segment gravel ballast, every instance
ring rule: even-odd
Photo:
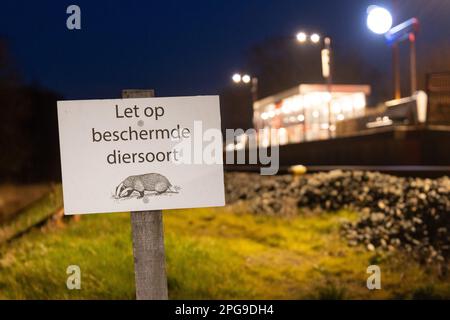
[[[342,236],[346,238],[350,245],[362,244],[369,250],[395,250],[399,248],[406,250],[422,261],[427,263],[448,261],[450,257],[450,179],[446,177],[435,179],[403,178],[375,172],[347,171],[336,170],[324,173],[308,174],[300,176],[285,175],[275,176],[263,176],[247,173],[227,173],[225,177],[226,196],[228,204],[243,200],[248,204],[248,210],[255,214],[280,215],[290,215],[297,214],[298,208],[319,209],[327,211],[336,211],[346,207],[362,213],[357,221],[344,223],[342,227]]]

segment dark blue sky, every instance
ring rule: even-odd
[[[360,50],[369,64],[377,67],[388,75],[391,55],[382,38],[370,33],[365,26],[365,10],[369,4],[385,4],[388,8],[392,1],[364,0],[317,0],[311,1],[289,0],[165,1],[56,1],[46,0],[34,1],[8,0],[2,2],[0,13],[0,35],[8,40],[13,57],[27,81],[33,81],[61,93],[66,99],[118,97],[122,88],[156,88],[158,96],[202,94],[217,94],[229,82],[231,73],[241,67],[245,60],[245,52],[252,46],[271,36],[291,36],[304,27],[330,34],[342,50],[346,48]],[[426,43],[441,44],[450,39],[450,0],[399,0],[399,20],[415,15],[421,19],[422,25],[419,46]],[[71,3],[81,6],[82,20],[82,31],[70,31],[66,29],[66,9]]]

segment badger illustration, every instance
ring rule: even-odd
[[[167,192],[177,192],[172,190],[171,189],[172,185],[166,177],[160,174],[156,173],[147,173],[149,174],[136,175],[128,177],[116,187],[115,198],[124,198],[129,197],[135,192],[139,193],[138,199],[144,197],[145,191],[152,192],[156,192],[157,194],[161,194]]]

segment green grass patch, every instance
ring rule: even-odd
[[[429,297],[450,298],[450,278],[439,278],[434,270],[423,267],[400,253],[384,254],[369,252],[361,247],[350,247],[339,237],[339,227],[342,221],[357,218],[356,214],[343,211],[331,214],[301,215],[291,218],[270,217],[238,213],[231,207],[221,208],[165,211],[164,217],[169,297],[175,299],[358,299],[425,298]],[[79,222],[67,221],[64,226],[36,229],[0,248],[0,299],[134,299],[134,279],[130,221],[129,213],[82,216]],[[382,270],[382,289],[371,291],[366,288],[367,268],[375,260]],[[67,290],[66,285],[66,268],[70,265],[79,265],[82,273],[82,290]]]

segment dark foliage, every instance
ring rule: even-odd
[[[36,86],[25,86],[21,84],[13,63],[9,56],[4,42],[0,42],[0,154],[0,177],[1,181],[27,182],[60,179],[59,150],[56,105],[59,96],[54,93]]]

